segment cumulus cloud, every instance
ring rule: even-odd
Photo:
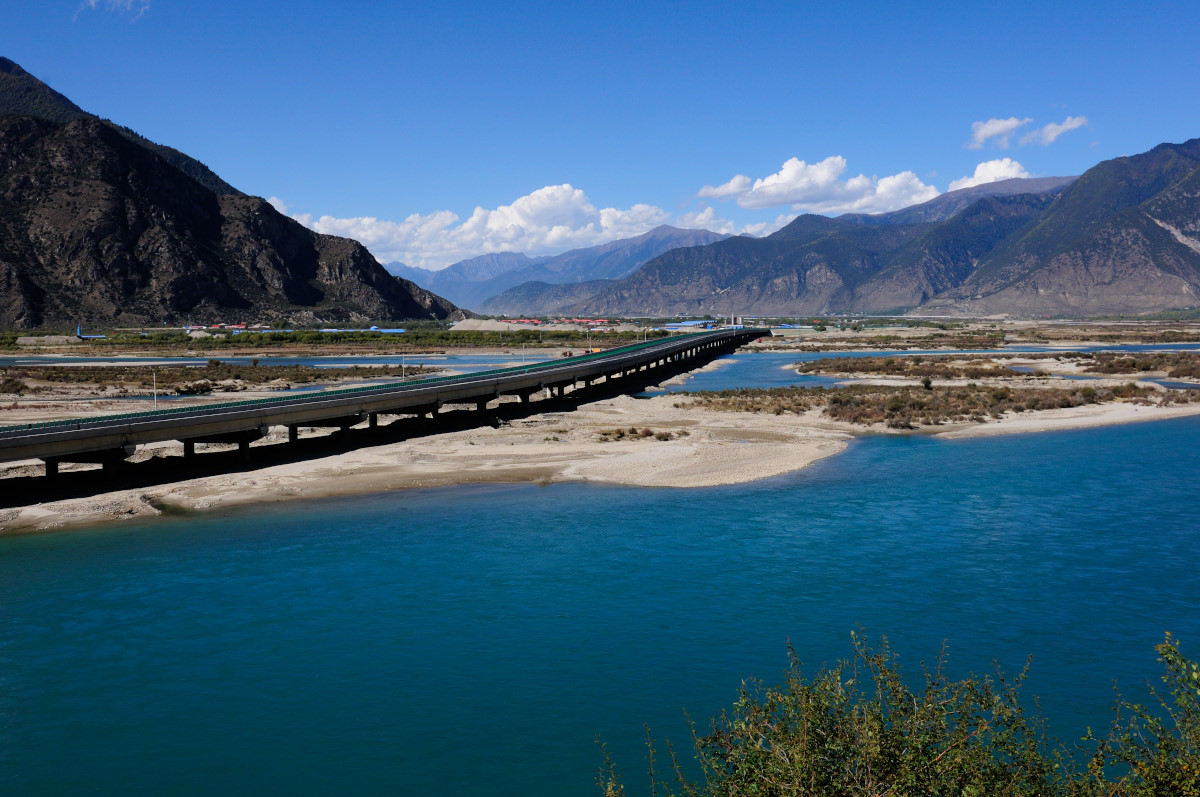
[[[723,234],[736,234],[737,230],[735,223],[719,216],[713,207],[708,206],[700,210],[681,215],[673,222],[674,226],[685,229],[704,229]]]
[[[986,122],[977,121],[972,124],[972,140],[965,145],[968,149],[981,149],[990,139],[998,149],[1007,149],[1012,135],[1017,129],[1033,121],[1032,118],[1019,119],[1014,116],[1007,119],[990,118]]]
[[[782,214],[772,221],[744,224],[740,228],[733,222],[719,216],[713,207],[707,206],[702,209],[678,216],[672,225],[684,229],[703,229],[723,234],[734,235],[740,234],[761,237],[779,229],[796,218],[796,214]]]
[[[134,19],[141,17],[149,9],[151,0],[84,0],[75,15],[85,10],[95,10],[100,9],[119,13],[132,15]]]
[[[703,186],[697,194],[700,197],[717,198],[726,198],[742,194],[751,189],[752,183],[750,178],[744,175],[737,175],[729,181],[719,186]]]
[[[317,232],[354,238],[362,243],[382,262],[398,260],[412,266],[436,269],[470,257],[493,252],[514,251],[533,255],[555,253],[642,234],[670,220],[668,212],[652,205],[636,204],[627,209],[595,208],[582,190],[565,184],[543,187],[506,205],[491,209],[477,207],[465,221],[448,209],[427,214],[413,214],[398,222],[369,217],[341,218],[300,214],[291,216]],[[273,197],[270,203],[286,214],[286,204]]]
[[[794,157],[785,162],[778,172],[755,180],[739,175],[720,187],[705,186],[697,195],[707,197],[736,195],[738,206],[750,209],[790,206],[793,211],[832,214],[852,212],[873,213],[888,211],[933,199],[939,192],[935,187],[924,184],[911,170],[882,178],[859,175],[845,180],[841,179],[848,164],[843,156],[831,156],[813,165]]]
[[[974,175],[963,177],[950,183],[948,190],[952,191],[1007,179],[1016,178],[1027,178],[1031,176],[1019,162],[1007,157],[979,163],[975,170]]]
[[[1065,133],[1079,128],[1088,124],[1087,118],[1083,116],[1074,117],[1069,116],[1061,123],[1051,123],[1029,132],[1019,140],[1022,145],[1034,142],[1047,146],[1052,143],[1060,136]]]

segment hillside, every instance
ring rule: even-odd
[[[875,217],[849,215],[837,218],[805,215],[765,239],[734,239],[703,247],[673,251],[654,259],[629,277],[558,299],[563,313],[648,315],[699,314],[794,315],[840,312],[986,315],[991,314],[1069,316],[1155,312],[1200,306],[1200,143],[1199,139],[1176,145],[1164,144],[1145,154],[1100,163],[1079,178],[1048,178],[1042,181],[1012,181],[953,192],[923,205]]]
[[[279,214],[264,200],[234,192],[216,193],[117,127],[86,113],[65,121],[11,114],[0,118],[0,329],[74,325],[78,323],[135,325],[200,321],[264,321],[290,324],[462,316],[455,306],[408,282],[391,277],[356,241],[318,234]],[[70,102],[31,77],[18,75],[6,83],[7,110],[24,95],[42,110],[57,108],[72,116]],[[15,65],[6,61],[4,75],[13,78]]]
[[[0,115],[13,114],[30,116],[55,122],[64,123],[78,119],[96,119],[111,127],[133,142],[152,150],[166,161],[216,193],[238,195],[242,194],[218,176],[202,163],[173,148],[150,141],[132,130],[84,111],[67,98],[27,72],[14,62],[0,56]]]

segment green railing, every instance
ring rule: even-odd
[[[198,406],[179,407],[82,418],[52,420],[5,426],[0,426],[0,435],[18,432],[45,431],[154,419],[166,419],[190,414],[200,415],[212,412],[241,408],[269,407],[291,402],[299,404],[310,403],[318,396],[322,400],[393,391],[399,388],[417,388],[485,379],[494,376],[554,369],[582,362],[595,360],[678,342],[712,333],[693,333],[668,339],[633,344],[599,352],[591,352],[568,359],[550,360],[538,363],[443,377],[434,377],[397,383],[391,383],[327,390],[311,396],[300,397],[293,395],[223,402]]]

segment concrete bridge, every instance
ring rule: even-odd
[[[108,469],[121,463],[141,445],[165,441],[182,441],[186,458],[194,457],[196,443],[236,443],[248,458],[250,443],[266,435],[271,427],[286,426],[291,443],[298,439],[298,427],[331,427],[346,429],[364,423],[374,429],[381,415],[436,416],[443,405],[474,405],[483,426],[489,405],[504,396],[518,396],[523,406],[528,406],[533,395],[544,391],[547,396],[564,396],[564,392],[588,387],[601,380],[627,392],[637,392],[676,373],[692,370],[754,339],[771,334],[765,328],[712,331],[678,336],[561,360],[449,377],[325,391],[311,395],[235,401],[201,407],[174,408],[0,427],[0,462],[40,458],[45,463],[47,476],[56,476],[60,462],[101,462]]]

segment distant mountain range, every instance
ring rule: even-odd
[[[195,321],[263,321],[290,324],[463,317],[457,307],[410,282],[393,277],[356,241],[316,233],[280,214],[264,200],[239,193],[196,160],[85,112],[8,59],[0,59],[0,328],[28,328],[41,326],[177,324],[190,317]]]
[[[1144,154],[1102,162],[1077,179],[1012,180],[949,193],[921,205],[878,216],[848,215],[836,218],[804,215],[765,239],[733,238],[706,246],[674,250],[652,260],[626,278],[607,283],[557,287],[554,298],[562,313],[657,316],[685,315],[813,315],[843,312],[967,315],[1075,316],[1149,313],[1200,306],[1200,138],[1180,144],[1163,144]]]
[[[495,253],[465,260],[434,272],[393,263],[386,265],[389,270],[445,297],[459,305],[492,315],[515,314],[545,315],[556,312],[549,296],[553,291],[552,285],[621,278],[630,274],[649,260],[672,249],[709,244],[730,237],[705,230],[681,229],[662,225],[642,235],[569,251],[558,255],[531,258],[519,253]],[[508,291],[515,286],[521,286],[514,292]],[[536,285],[547,285],[543,290]]]

